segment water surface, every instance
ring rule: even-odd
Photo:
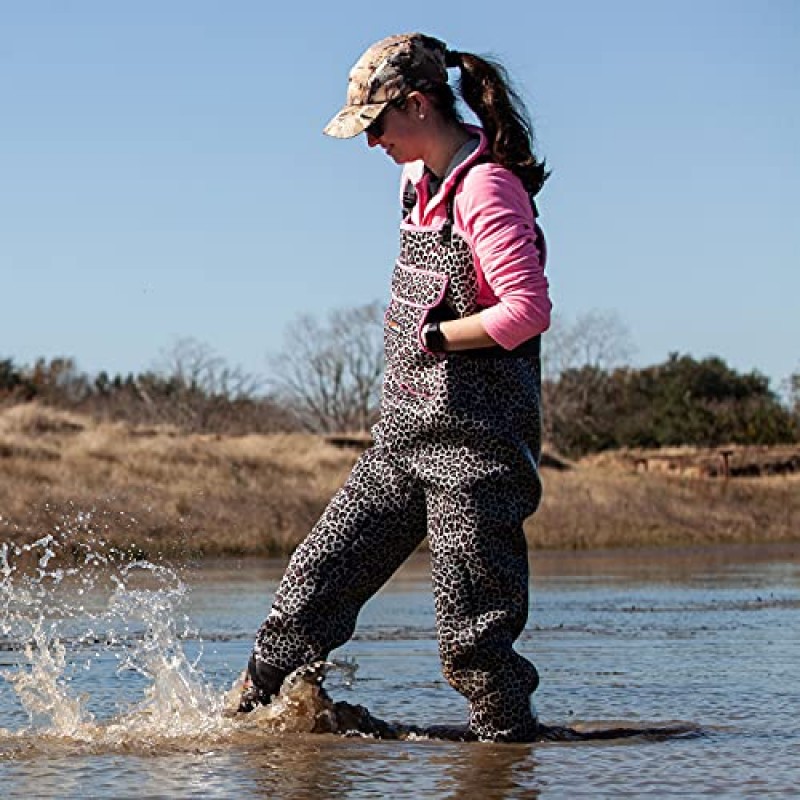
[[[194,567],[93,562],[73,574],[58,566],[58,542],[53,540],[20,555],[8,550],[1,564],[0,699],[0,784],[4,797],[171,797],[304,798],[397,796],[441,798],[612,797],[641,796],[796,797],[800,780],[800,732],[796,717],[800,698],[800,546],[563,554],[532,553],[531,620],[518,648],[537,664],[543,679],[535,701],[544,722],[568,725],[664,725],[678,721],[698,725],[703,734],[657,741],[640,738],[611,741],[498,746],[424,740],[388,741],[307,733],[301,711],[289,709],[269,730],[222,716],[223,695],[241,671],[280,574],[280,565],[267,562],[216,562]],[[334,655],[348,666],[333,671],[326,682],[334,698],[366,705],[377,717],[422,726],[465,721],[467,707],[439,675],[427,559],[419,555],[363,611],[355,639]],[[15,569],[26,558],[36,569]]]

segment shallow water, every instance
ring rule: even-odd
[[[796,797],[800,783],[800,669],[800,546],[569,554],[533,553],[532,617],[518,647],[538,665],[543,681],[535,699],[542,720],[552,724],[653,725],[682,722],[699,725],[702,735],[654,741],[639,737],[614,741],[497,746],[425,740],[387,741],[310,733],[302,707],[290,704],[273,720],[260,724],[223,717],[223,696],[241,670],[280,573],[280,565],[263,562],[220,562],[179,570],[161,565],[91,563],[73,575],[57,568],[59,541],[45,541],[32,551],[0,558],[0,725],[0,794],[5,797],[250,797],[300,798],[404,796],[440,798],[629,797],[643,796]],[[355,639],[334,655],[351,666],[332,670],[325,684],[335,698],[365,705],[380,718],[423,726],[464,722],[467,708],[439,675],[426,558],[416,558],[364,609]],[[14,567],[26,558],[37,567],[24,575]]]

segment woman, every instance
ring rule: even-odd
[[[539,336],[549,325],[550,304],[544,275],[545,247],[532,201],[547,175],[531,151],[530,128],[499,67],[473,55],[448,51],[443,42],[418,33],[386,38],[369,48],[350,72],[347,104],[325,129],[326,134],[345,139],[364,133],[370,147],[380,146],[396,162],[404,165],[401,245],[385,320],[386,367],[380,420],[373,430],[374,445],[364,453],[312,532],[293,554],[269,615],[257,636],[240,710],[271,700],[289,671],[324,658],[352,636],[360,609],[428,535],[430,541],[439,647],[444,676],[470,703],[470,731],[480,740],[523,741],[536,737],[537,721],[529,700],[539,681],[535,667],[512,648],[528,617],[528,563],[522,523],[539,504],[540,402]],[[447,67],[459,68],[461,95],[481,121],[482,129],[462,122],[447,77]]]

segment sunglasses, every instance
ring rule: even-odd
[[[390,108],[395,108],[401,110],[406,106],[406,98],[400,98],[396,100],[389,101],[379,115],[365,129],[365,133],[376,139],[381,138],[385,132],[385,117]]]

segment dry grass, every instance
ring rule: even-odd
[[[794,541],[800,540],[800,476],[724,480],[617,471],[580,463],[574,470],[556,474],[544,472],[545,494],[541,508],[525,527],[532,546],[546,548],[600,548],[604,547]]]
[[[0,515],[4,524],[2,539],[29,540],[70,527],[83,536],[90,534],[119,549],[170,555],[278,554],[288,552],[316,520],[330,497],[345,478],[354,459],[353,453],[324,443],[317,437],[299,434],[235,437],[180,435],[170,428],[135,428],[122,424],[98,424],[43,407],[23,406],[0,412]]]
[[[93,423],[90,419],[31,404],[0,410],[0,541],[26,542],[52,532],[73,540],[78,558],[80,541],[102,541],[104,547],[151,556],[276,555],[288,553],[309,530],[357,458],[358,449],[338,447],[314,435],[280,434],[233,437],[177,433],[176,429]],[[567,471],[544,470],[545,498],[541,509],[527,525],[532,546],[544,548],[590,548],[616,546],[793,540],[800,538],[800,475],[742,480],[692,479],[613,468],[603,461],[582,463]]]

